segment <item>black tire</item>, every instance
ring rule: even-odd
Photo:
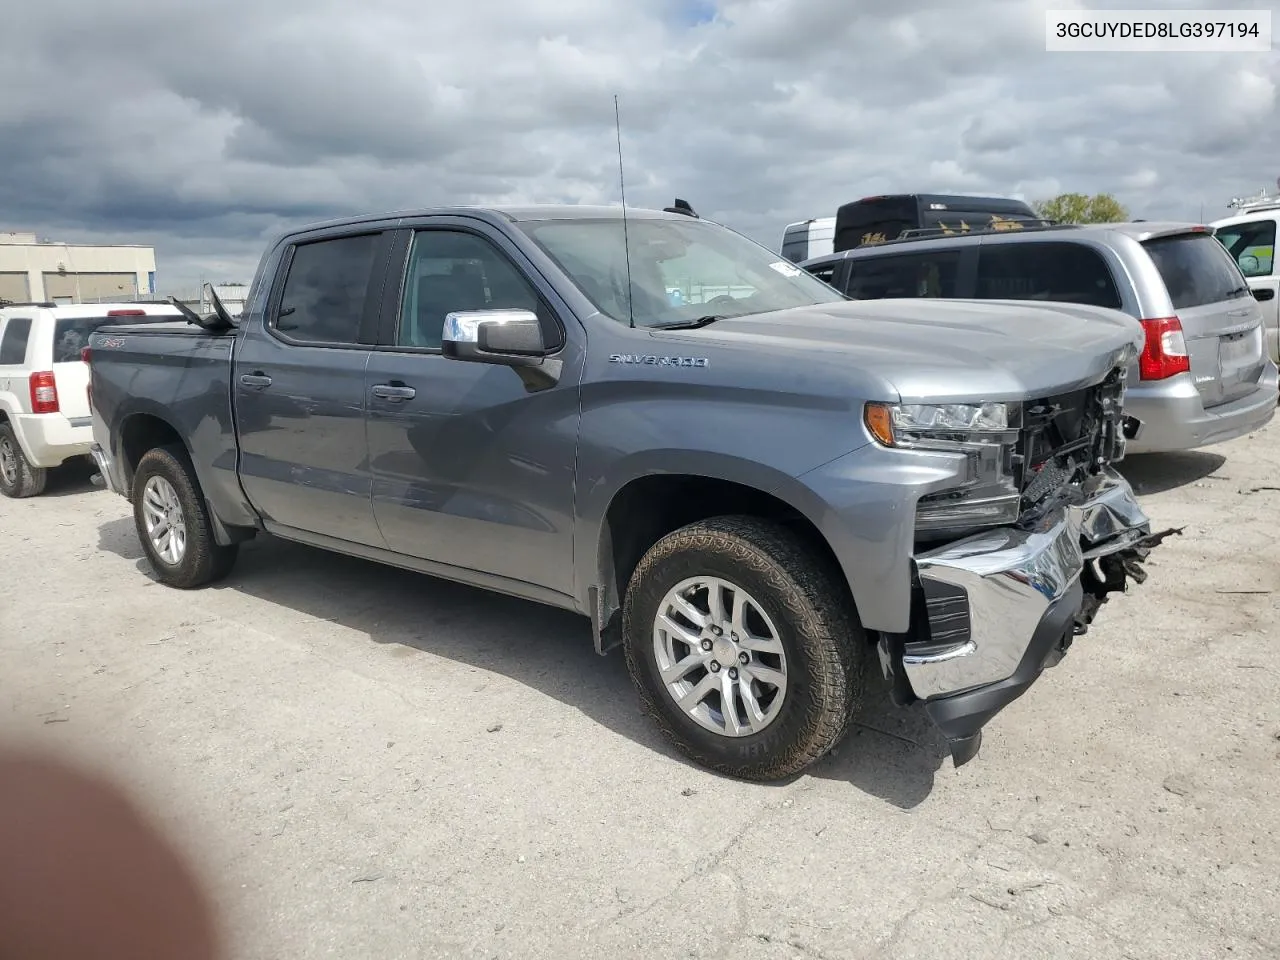
[[[181,446],[155,447],[142,457],[134,474],[131,493],[136,531],[143,549],[158,579],[167,585],[181,589],[197,588],[224,578],[231,571],[238,553],[238,545],[220,546],[214,538],[206,504],[187,453]],[[157,476],[166,479],[173,487],[180,505],[186,532],[186,548],[176,565],[160,556],[147,533],[143,503],[144,493],[148,480]]]
[[[720,517],[694,523],[663,537],[644,555],[630,581],[624,602],[623,633],[628,671],[640,694],[643,707],[677,749],[697,763],[724,774],[751,781],[775,781],[796,774],[825,755],[845,735],[850,717],[862,700],[866,638],[836,571],[786,527],[754,517]],[[740,586],[759,603],[776,627],[787,661],[787,690],[777,716],[759,732],[730,737],[704,728],[677,705],[663,684],[654,647],[654,623],[665,594],[682,581],[695,576],[715,576]]]
[[[12,457],[16,470],[12,480],[6,478],[4,469],[0,469],[0,494],[15,499],[34,497],[43,493],[46,487],[48,475],[47,469],[33,466],[28,462],[10,423],[0,423],[0,444],[4,444]]]

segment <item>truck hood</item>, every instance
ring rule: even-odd
[[[1102,380],[1115,365],[1133,363],[1144,342],[1144,330],[1135,319],[1119,311],[1083,305],[990,300],[890,299],[840,302],[725,319],[698,330],[672,332],[691,345],[771,351],[786,363],[838,364],[856,369],[869,380],[880,380],[902,399],[959,400],[1013,400],[1065,392]]]

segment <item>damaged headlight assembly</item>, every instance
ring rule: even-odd
[[[922,539],[940,538],[984,527],[1015,524],[1020,514],[1021,497],[1013,467],[1019,435],[1017,420],[1021,406],[992,402],[972,404],[904,404],[868,403],[864,409],[864,421],[872,437],[884,447],[961,454],[966,458],[965,476],[957,486],[922,496],[918,502],[915,529]]]

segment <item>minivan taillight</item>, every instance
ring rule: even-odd
[[[59,413],[59,401],[53,372],[45,371],[31,374],[29,378],[29,387],[32,413],[37,414]]]
[[[1178,374],[1190,371],[1190,362],[1183,330],[1179,318],[1175,317],[1143,319],[1141,323],[1145,332],[1145,343],[1139,359],[1140,378],[1147,381],[1167,379]]]
[[[91,348],[88,346],[84,346],[81,351],[80,356],[81,361],[87,364],[90,362],[91,354]]]

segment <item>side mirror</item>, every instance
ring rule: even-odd
[[[546,389],[559,381],[563,365],[561,359],[549,357],[540,322],[534,312],[522,309],[496,309],[490,310],[451,312],[446,315],[442,337],[442,355],[456,360],[503,365],[513,367],[530,392]]]
[[[1256,300],[1262,302],[1273,300],[1276,295],[1276,291],[1270,288],[1254,288],[1251,292]]]
[[[499,309],[447,313],[445,319],[442,340],[442,353],[453,359],[509,365],[537,365],[546,353],[541,324],[533,312],[521,309]]]

